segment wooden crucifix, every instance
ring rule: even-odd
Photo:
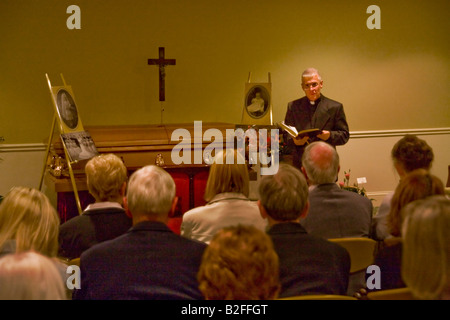
[[[159,58],[157,59],[148,59],[148,65],[158,65],[159,67],[159,101],[165,101],[165,67],[168,65],[175,65],[177,60],[173,59],[165,59],[165,48],[163,47],[159,47]]]

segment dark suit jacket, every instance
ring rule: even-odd
[[[381,249],[376,256],[374,264],[380,267],[381,275],[381,290],[389,289],[402,288],[406,286],[401,276],[402,247],[402,243],[400,242],[390,246],[386,246]]]
[[[346,294],[349,281],[350,257],[347,251],[342,247],[336,244],[315,236],[309,235],[299,223],[279,223],[271,227],[268,232],[272,239],[276,251],[279,257],[281,289],[280,297],[285,297],[308,294]]]
[[[138,299],[151,300],[155,299],[170,300],[203,299],[202,295],[198,288],[197,274],[206,244],[196,241],[184,238],[174,233],[163,223],[146,221],[133,226],[127,233],[112,240],[106,241],[94,246],[86,251],[81,256],[81,289],[74,290],[73,299],[125,299]]]
[[[328,239],[332,238],[353,237],[370,237],[372,218],[372,212],[373,206],[371,201],[367,198],[356,193],[342,189],[335,183],[316,185],[309,193],[310,207],[306,218],[302,219],[300,223],[306,230],[310,234]]]
[[[287,112],[285,118],[285,123],[296,127],[298,131],[315,128],[331,131],[330,137],[326,142],[334,146],[343,145],[349,140],[349,129],[342,104],[338,102],[321,95],[320,99],[317,105],[315,112],[312,112],[310,102],[306,96],[288,103]],[[290,140],[294,148],[293,159],[294,157],[294,166],[301,167],[301,157],[306,146],[297,146]],[[311,142],[321,140],[316,137],[309,140]]]
[[[80,257],[82,252],[96,244],[116,237],[125,233],[132,225],[132,220],[126,214],[124,208],[114,207],[106,207],[101,209],[89,210],[85,210],[82,215],[73,218],[67,221],[60,226],[59,239],[59,256],[71,259]]]

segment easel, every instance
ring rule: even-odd
[[[53,119],[49,138],[44,159],[44,163],[40,180],[39,189],[40,190],[42,189],[43,181],[46,172],[47,166],[47,162],[50,151],[50,148],[52,141],[57,120],[59,124],[59,130],[61,134],[66,132],[57,111],[58,109],[57,102],[54,96],[53,89],[47,73],[46,77],[51,95],[55,110]],[[82,212],[79,196],[72,167],[72,164],[75,164],[79,161],[70,161],[69,154],[65,143],[62,141],[63,147],[71,181],[79,214],[83,213]],[[67,87],[65,80],[62,74],[60,74],[63,82],[64,87]]]

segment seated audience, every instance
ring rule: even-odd
[[[248,168],[244,160],[236,150],[229,149],[224,152],[219,152],[211,166],[205,192],[206,205],[189,210],[183,216],[180,234],[187,238],[209,243],[214,234],[219,230],[225,227],[239,224],[252,225],[265,232],[266,223],[260,216],[256,201],[252,201],[248,198],[249,192],[249,179]],[[234,159],[232,164],[227,163],[227,157]]]
[[[339,156],[335,148],[325,142],[313,142],[306,147],[302,159],[302,171],[307,179],[310,186],[309,196],[310,208],[307,216],[300,222],[305,229],[309,234],[318,236],[329,239],[331,238],[354,237],[370,237],[371,223],[373,205],[369,199],[356,193],[341,189],[336,183],[340,167],[339,162]]]
[[[61,225],[59,235],[59,256],[71,259],[80,257],[82,252],[94,245],[100,242],[112,239],[126,232],[132,225],[131,218],[127,216],[123,204],[127,181],[127,170],[121,159],[113,154],[102,154],[91,159],[86,163],[85,170],[88,190],[95,199],[95,203],[89,205],[80,216],[74,217]]]
[[[82,253],[80,262],[81,274],[81,289],[74,290],[73,299],[97,299],[101,300],[114,299],[142,299],[146,300],[159,299],[167,300],[204,299],[198,288],[197,275],[203,252],[206,247],[204,243],[184,238],[170,230],[166,224],[169,218],[169,214],[175,210],[177,202],[175,183],[169,173],[156,165],[149,165],[134,172],[130,177],[124,205],[132,215],[133,226],[124,234],[114,239],[99,243]]]
[[[58,248],[58,234],[60,222],[59,217],[56,211],[45,194],[35,189],[26,187],[14,187],[6,195],[0,206],[0,256],[11,253],[33,250],[49,257],[56,257]]]
[[[40,191],[36,189],[25,187],[13,187],[6,195],[0,206],[0,257],[10,254],[24,252],[32,250],[52,259],[59,271],[63,280],[66,281],[68,276],[66,273],[67,265],[57,258],[58,246],[58,235],[60,223],[59,216],[46,195]]]
[[[55,265],[54,261],[45,256],[33,251],[24,251],[24,252],[8,254],[0,258],[0,300],[67,300],[66,287],[59,271]]]
[[[218,231],[212,239],[203,256],[198,275],[199,287],[205,298],[209,300],[271,300],[277,298],[280,287],[278,274],[279,270],[278,258],[270,238],[267,234],[252,226],[237,225],[224,228]]]
[[[430,170],[434,157],[433,149],[423,140],[414,135],[407,134],[393,146],[391,153],[391,157],[396,171],[401,179],[408,173],[418,169],[423,169]],[[373,218],[373,234],[375,239],[380,240],[387,238],[393,237],[389,228],[387,218],[389,214],[392,199],[394,192],[392,192],[384,197],[377,212]]]
[[[444,196],[440,195],[438,196],[432,196],[422,200],[415,201],[407,205],[404,209],[405,220],[403,226],[403,241],[402,274],[405,283],[412,293],[415,298],[423,300],[450,300],[450,200]]]
[[[399,183],[392,198],[389,215],[387,221],[393,237],[384,240],[382,245],[376,255],[374,264],[380,267],[381,273],[381,290],[406,287],[401,276],[401,264],[402,248],[401,233],[403,222],[405,218],[404,213],[402,210],[408,203],[434,195],[444,195],[444,187],[441,180],[424,169],[418,169],[407,174]]]
[[[260,199],[258,203],[262,217],[268,220],[269,228],[267,232],[273,241],[275,249],[279,257],[281,290],[280,297],[287,297],[308,294],[346,294],[349,281],[350,257],[347,251],[342,247],[323,238],[308,234],[299,222],[301,217],[305,217],[308,213],[309,206],[308,197],[308,184],[300,171],[291,165],[285,164],[280,164],[278,172],[274,175],[263,176],[260,182],[259,189]]]

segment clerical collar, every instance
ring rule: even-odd
[[[314,105],[312,106],[317,105],[318,105],[319,101],[320,103],[321,98],[320,96],[317,100],[313,101],[309,101],[310,105]]]

